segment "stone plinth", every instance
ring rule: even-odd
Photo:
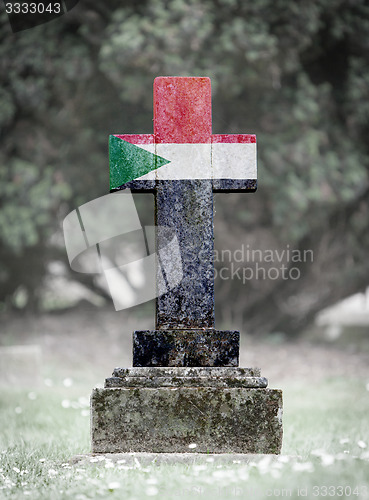
[[[133,366],[139,367],[150,366],[165,366],[182,367],[191,366],[195,367],[206,366],[238,366],[239,354],[239,331],[221,331],[209,328],[202,328],[204,329],[182,330],[178,329],[145,331],[135,331],[133,337]]]
[[[200,453],[280,453],[282,441],[282,391],[267,389],[267,380],[260,376],[259,369],[213,367],[211,368],[149,368],[115,369],[112,377],[106,380],[105,388],[94,390],[91,398],[92,420],[92,451],[96,453],[137,452],[150,452],[185,453],[190,451],[189,444],[197,444],[193,450]]]

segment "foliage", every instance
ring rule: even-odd
[[[0,57],[1,63],[0,122],[2,141],[1,155],[2,213],[0,217],[3,268],[15,267],[18,274],[26,275],[28,251],[40,244],[46,250],[40,253],[43,260],[55,258],[51,235],[67,210],[107,192],[108,184],[106,144],[108,134],[116,132],[151,133],[152,99],[152,81],[156,75],[207,75],[212,78],[214,133],[257,133],[259,146],[259,191],[255,196],[237,195],[217,197],[218,245],[237,249],[237,241],[263,248],[267,245],[277,248],[287,246],[314,249],[314,266],[304,267],[304,282],[250,282],[247,292],[240,282],[218,283],[221,318],[226,319],[226,312],[243,322],[249,330],[295,330],[305,324],[319,308],[367,285],[369,272],[365,257],[369,245],[368,236],[369,153],[367,140],[369,124],[369,79],[368,48],[369,8],[364,0],[312,0],[302,3],[266,0],[243,2],[239,0],[165,0],[110,2],[101,7],[88,0],[57,21],[13,35],[2,15]],[[21,282],[14,273],[0,272],[0,285],[3,300],[14,292],[13,283]],[[26,178],[18,187],[16,171],[26,171],[34,179],[30,193],[26,188]],[[39,270],[39,277],[28,284],[29,292],[35,294],[46,268],[43,264]],[[285,314],[290,297],[298,295],[302,307]],[[259,311],[270,310],[269,321]]]

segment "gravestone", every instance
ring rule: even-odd
[[[156,298],[156,329],[151,331],[136,331],[133,335],[133,368],[115,368],[112,377],[106,379],[104,388],[94,390],[91,399],[92,450],[97,453],[134,452],[280,453],[282,441],[282,391],[267,388],[268,381],[261,376],[259,368],[239,368],[239,331],[215,330],[214,313],[214,277],[213,192],[256,191],[256,137],[249,134],[221,135],[212,134],[210,79],[190,77],[159,77],[154,80],[154,134],[134,135],[114,135],[110,137],[110,187],[112,192],[128,188],[133,192],[152,192],[155,196],[155,215],[158,228],[156,237],[157,249],[165,245],[165,236],[160,227],[172,228],[179,242],[183,276],[180,284]],[[169,257],[166,268],[175,274],[176,270]],[[137,169],[127,167],[136,154]],[[142,151],[151,153],[148,157]]]

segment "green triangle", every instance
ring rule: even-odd
[[[159,168],[164,165],[171,162],[157,155],[151,153],[139,147],[110,134],[109,141],[110,184],[110,189],[117,188],[128,182]]]

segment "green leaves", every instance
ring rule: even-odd
[[[15,253],[20,254],[28,247],[34,246],[46,240],[50,235],[58,208],[61,202],[67,200],[71,195],[70,187],[62,180],[58,180],[50,167],[41,170],[32,164],[15,158],[7,168],[0,168],[0,197],[2,201],[2,208],[0,212],[0,238],[1,244],[9,248]]]
[[[329,232],[329,221],[357,203],[362,218],[354,216],[352,224],[347,223],[347,240],[360,240],[367,211],[358,195],[369,181],[369,82],[368,9],[365,0],[316,0],[298,3],[287,0],[260,0],[252,2],[237,0],[162,0],[114,2],[108,9],[97,3],[87,2],[59,20],[12,36],[2,17],[0,53],[0,131],[2,138],[0,157],[0,240],[5,253],[4,264],[8,269],[8,256],[17,250],[20,256],[16,266],[24,276],[27,268],[21,254],[48,240],[68,208],[64,201],[70,200],[71,209],[87,201],[107,193],[109,188],[107,144],[109,134],[130,133],[152,133],[152,82],[159,75],[210,76],[212,80],[214,133],[256,133],[258,137],[259,192],[253,197],[224,196],[219,203],[232,208],[232,215],[221,227],[238,239],[260,228],[283,243],[298,244],[319,226]],[[219,207],[219,214],[227,212]]]

